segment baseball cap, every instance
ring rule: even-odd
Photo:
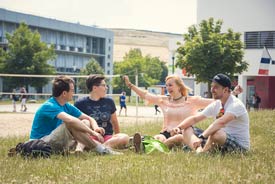
[[[230,90],[231,86],[231,81],[229,77],[227,75],[223,74],[218,74],[214,76],[212,80],[212,82],[215,82],[223,86],[224,87],[228,87]]]

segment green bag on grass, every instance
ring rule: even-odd
[[[150,153],[158,151],[158,152],[169,153],[170,150],[169,149],[166,145],[158,140],[157,140],[150,136],[144,136],[144,140],[143,138],[142,142],[144,146],[144,151],[146,154],[150,154]]]

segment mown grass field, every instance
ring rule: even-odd
[[[0,183],[102,183],[157,183],[163,183],[167,184],[172,183],[254,183],[275,183],[275,111],[266,110],[255,112],[250,112],[251,151],[245,155],[241,154],[228,154],[224,156],[219,154],[203,155],[197,155],[191,152],[187,153],[180,150],[171,152],[170,154],[154,153],[150,155],[140,155],[128,150],[124,150],[124,155],[118,156],[99,156],[92,153],[86,153],[79,157],[71,155],[66,157],[62,156],[53,156],[49,159],[41,159],[25,160],[19,156],[10,158],[6,155],[9,148],[15,146],[18,142],[26,140],[28,136],[22,137],[12,137],[0,138],[1,143],[0,150]],[[121,125],[122,132],[126,132],[130,135],[137,131],[150,135],[158,133],[161,125],[160,122],[148,122],[147,124],[128,126]],[[207,121],[199,125],[203,128],[207,126],[211,121]]]

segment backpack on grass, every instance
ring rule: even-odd
[[[39,139],[37,139],[33,140],[27,141],[23,143],[18,143],[15,148],[11,148],[9,151],[8,155],[10,156],[14,156],[18,154],[25,158],[50,158],[51,153],[52,153],[50,145],[44,141]]]

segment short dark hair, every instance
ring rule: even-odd
[[[93,74],[95,75],[90,75],[86,80],[86,86],[90,93],[92,90],[93,86],[95,86],[100,85],[101,81],[106,79],[105,78],[103,75],[99,74]]]
[[[65,91],[69,92],[70,90],[70,84],[73,83],[74,85],[74,80],[68,76],[66,76],[62,75],[57,77],[51,82],[53,83],[52,90],[52,94],[54,97],[58,97],[63,93],[61,92]]]

